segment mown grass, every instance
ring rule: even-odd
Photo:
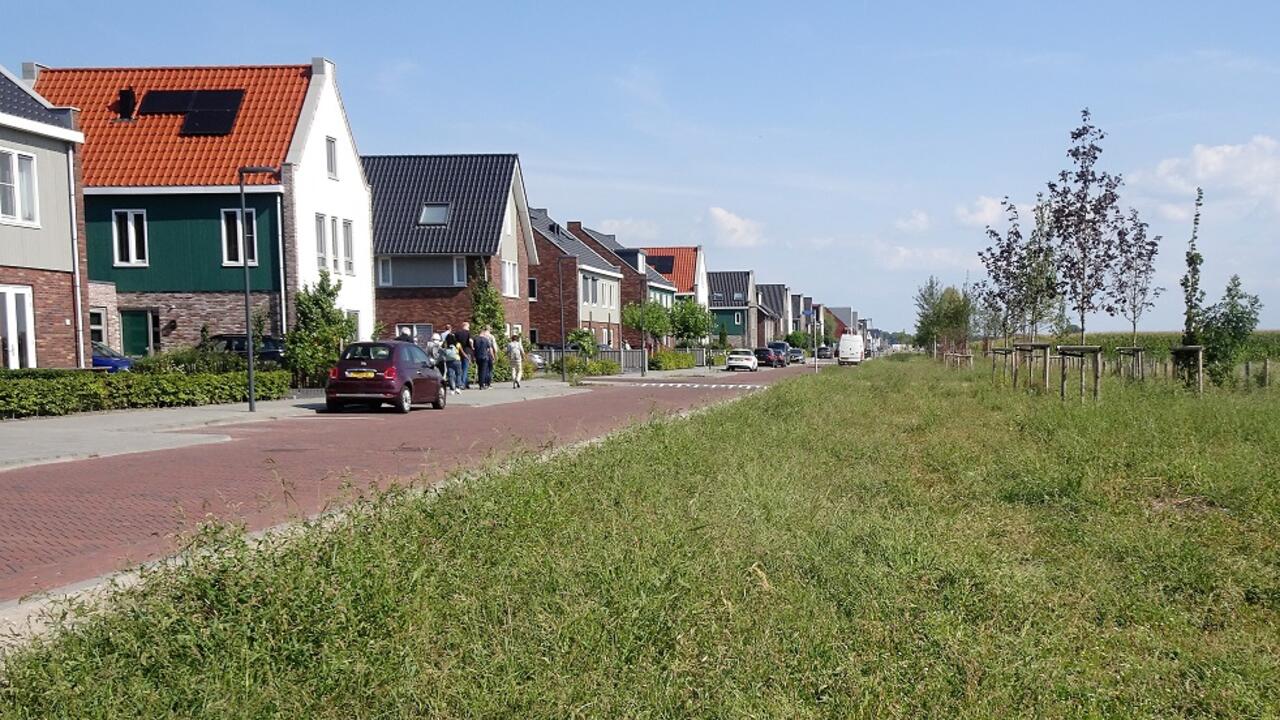
[[[993,389],[983,372],[948,371],[921,359],[903,363],[879,362],[798,379],[685,421],[651,423],[568,458],[528,463],[453,488],[435,500],[398,491],[359,505],[346,519],[253,549],[233,533],[181,570],[156,573],[94,616],[7,660],[0,686],[0,715],[7,717],[1005,717],[1264,717],[1280,715],[1280,405],[1275,394],[1216,394],[1200,401],[1166,387],[1108,387],[1099,406]]]

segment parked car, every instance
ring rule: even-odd
[[[107,372],[111,373],[128,371],[132,369],[133,360],[109,347],[100,341],[92,341],[92,368],[105,368]]]
[[[753,372],[758,371],[759,363],[756,356],[751,350],[745,349],[734,349],[729,352],[726,359],[726,370],[731,370],[736,371],[742,369],[748,370]]]
[[[832,349],[828,346],[824,345],[817,348],[817,359],[832,359],[833,355]]]
[[[785,367],[787,362],[779,351],[766,347],[762,348],[757,348],[754,352],[756,358],[760,364],[776,368]]]
[[[328,382],[325,390],[326,406],[329,411],[339,411],[349,404],[360,404],[374,410],[389,402],[399,413],[408,413],[415,403],[429,403],[436,409],[443,409],[447,403],[447,394],[444,380],[423,350],[413,343],[399,341],[354,342],[346,347],[337,365],[330,369]]]
[[[545,357],[540,353],[536,351],[529,353],[528,358],[530,362],[536,370],[540,371],[546,368],[546,362]]]
[[[790,364],[791,360],[791,356],[790,354],[791,348],[790,344],[784,341],[776,341],[768,344],[768,347],[776,351],[783,356],[784,366]]]
[[[793,363],[803,363],[805,360],[805,355],[803,350],[799,348],[792,348],[789,352],[789,360]]]
[[[242,357],[247,357],[247,347],[246,334],[223,334],[213,335],[199,345],[198,349],[210,352],[229,352],[238,354]],[[255,347],[255,358],[260,361],[266,361],[282,363],[284,354],[284,346],[282,338],[267,335],[262,337],[260,346]]]

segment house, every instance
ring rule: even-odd
[[[622,272],[622,306],[653,301],[669,308],[675,303],[676,287],[662,275],[648,266],[646,250],[635,248],[628,248],[618,241],[615,235],[607,234],[585,227],[578,221],[570,221],[567,229],[588,246],[603,257],[617,263]],[[624,328],[622,339],[631,346],[639,349],[647,340],[638,329]]]
[[[722,327],[725,331],[729,343],[737,347],[755,348],[759,343],[759,313],[753,270],[741,271],[714,271],[708,273],[709,307],[713,316],[713,335],[718,335]]]
[[[529,319],[528,337],[531,343],[559,347],[564,341],[561,331],[562,324],[566,334],[576,328],[587,328],[597,336],[599,342],[612,346],[621,333],[622,268],[603,257],[550,217],[547,210],[535,208],[530,213],[539,263],[531,266],[528,285]]]
[[[792,293],[789,299],[789,309],[791,317],[791,326],[793,332],[805,332],[805,323],[803,297],[802,295]]]
[[[839,337],[845,334],[857,332],[857,313],[853,311],[850,307],[836,307],[832,306],[827,308],[828,313],[835,319],[836,325],[834,332],[835,337]]]
[[[97,329],[119,318],[119,348],[129,355],[147,354],[168,346],[196,343],[204,333],[244,332],[245,269],[248,265],[254,310],[265,315],[268,333],[283,334],[294,320],[296,293],[319,281],[322,269],[342,283],[336,303],[356,320],[360,337],[372,333],[374,305],[368,188],[337,85],[335,65],[322,57],[300,65],[58,69],[26,63],[23,77],[53,102],[78,107],[86,139],[82,156],[91,305]],[[278,168],[278,173],[251,172],[243,176],[248,217],[240,217],[240,168]],[[104,328],[104,336],[113,343],[117,336]]]
[[[702,246],[680,246],[676,247],[643,247],[649,266],[661,275],[676,288],[676,300],[691,299],[704,307],[709,307],[709,286],[704,253]]]
[[[766,328],[768,332],[762,334],[761,338],[765,343],[785,339],[792,331],[793,327],[789,304],[790,292],[788,287],[784,284],[757,284],[758,302],[762,309],[772,316],[773,326]]]
[[[87,294],[86,247],[83,229],[83,194],[76,180],[80,158],[78,150],[85,138],[77,128],[76,111],[54,105],[0,66],[0,368],[85,367],[89,362],[85,298]]]
[[[539,262],[520,164],[516,154],[366,156],[362,159],[373,191],[373,229],[377,284],[377,320],[389,335],[407,333],[423,339],[447,323],[457,326],[473,319],[475,292],[488,286],[498,293],[505,317],[504,328],[494,328],[494,333],[523,333],[530,324],[530,266]]]

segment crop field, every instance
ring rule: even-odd
[[[74,624],[2,659],[0,718],[214,717],[877,718],[1276,717],[1280,708],[1280,391],[1191,395],[1164,384],[1128,385],[1110,377],[1101,404],[1068,401],[991,386],[989,370],[957,371],[915,357],[804,376],[687,419],[653,421],[567,456],[520,460],[431,496],[398,490],[359,501],[345,515],[256,543],[232,531],[210,531],[185,565],[155,571],[93,611],[71,609]]]

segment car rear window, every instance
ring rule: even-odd
[[[351,345],[343,352],[342,359],[379,360],[387,360],[391,358],[392,352],[391,346],[387,345]]]

